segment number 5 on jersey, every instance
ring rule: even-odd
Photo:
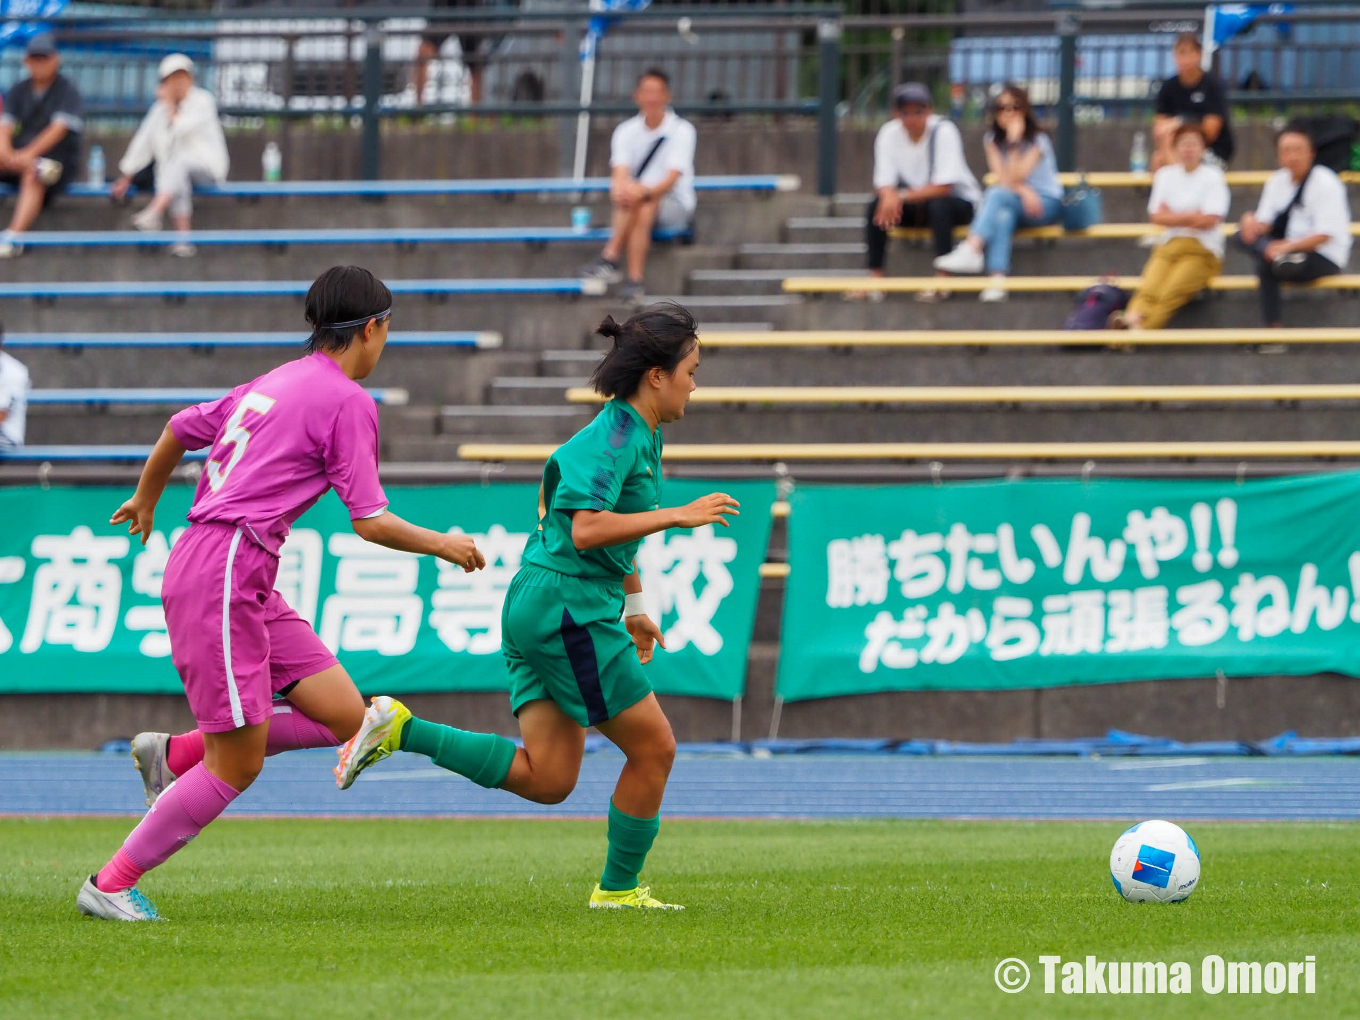
[[[210,460],[206,466],[210,487],[216,493],[225,483],[228,476],[244,455],[252,433],[241,424],[248,411],[265,415],[274,405],[276,400],[255,392],[249,392],[242,399],[225,425],[220,442],[231,444],[233,449],[224,466],[218,460]]]

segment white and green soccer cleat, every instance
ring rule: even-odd
[[[152,807],[163,792],[176,778],[166,764],[170,734],[166,733],[144,732],[134,737],[131,744],[132,761],[143,779],[146,807]]]
[[[121,921],[158,921],[165,920],[158,912],[154,904],[135,887],[109,894],[98,889],[95,883],[95,876],[90,875],[78,893],[76,904],[81,914],[102,919]]]
[[[682,905],[664,903],[652,897],[650,887],[639,886],[629,890],[615,891],[603,890],[597,883],[588,904],[591,909],[639,909],[684,910]]]
[[[403,728],[413,714],[398,701],[388,696],[377,696],[372,698],[360,728],[353,737],[338,749],[339,762],[333,771],[340,790],[348,789],[364,769],[388,757],[398,749]]]

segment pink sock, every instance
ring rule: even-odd
[[[238,791],[208,771],[200,762],[191,768],[167,788],[125,841],[121,849],[97,877],[96,884],[102,891],[113,892],[128,888],[143,873],[159,866],[191,840],[239,795]],[[138,872],[130,884],[126,880],[134,872]]]
[[[308,717],[290,705],[275,705],[271,716],[266,745],[266,756],[296,749],[338,746],[341,742],[324,726]]]
[[[166,759],[166,765],[173,775],[180,776],[204,759],[204,742],[202,733],[198,729],[179,735],[173,735],[169,738]]]

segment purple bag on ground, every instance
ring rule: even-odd
[[[1132,293],[1110,283],[1099,283],[1085,290],[1079,295],[1076,305],[1064,323],[1063,329],[1084,331],[1105,329],[1111,313],[1127,308]]]

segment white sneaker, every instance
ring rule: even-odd
[[[170,245],[168,249],[170,255],[180,258],[191,258],[196,256],[197,252],[196,246],[187,242],[177,242]]]
[[[34,164],[34,170],[40,182],[46,187],[50,187],[56,184],[61,178],[64,166],[61,162],[48,158],[38,158]]]
[[[0,259],[5,259],[19,257],[23,252],[23,245],[12,235],[0,236]]]
[[[966,242],[958,244],[954,250],[945,255],[937,257],[933,263],[936,269],[946,272],[958,274],[978,274],[984,271],[985,265],[984,255]]]
[[[411,713],[397,700],[387,696],[375,696],[366,710],[362,724],[354,736],[337,750],[339,761],[333,771],[339,789],[344,790],[349,788],[363,769],[388,757],[396,750],[400,737],[400,729],[411,717]]]
[[[131,746],[132,761],[143,778],[146,806],[151,807],[176,777],[169,769],[166,762],[170,734],[166,733],[144,732],[134,737]]]
[[[979,299],[981,303],[998,303],[1008,301],[1008,292],[1005,288],[993,286],[984,289],[980,292]]]
[[[158,921],[165,920],[158,912],[154,904],[134,887],[115,893],[105,893],[95,886],[95,876],[91,875],[86,880],[77,897],[77,908],[81,914],[103,919],[121,921]]]
[[[131,217],[131,224],[135,229],[145,232],[160,232],[163,225],[162,217],[154,212],[152,208],[148,207]]]

